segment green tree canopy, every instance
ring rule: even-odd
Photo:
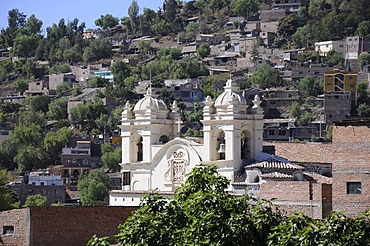
[[[83,205],[107,205],[108,189],[110,185],[110,180],[103,170],[95,169],[87,176],[85,176],[79,180],[77,187],[80,195],[80,200]]]
[[[259,8],[259,1],[257,0],[233,0],[233,11],[238,14],[238,15],[243,17],[247,20],[254,14],[258,12]]]
[[[283,82],[281,78],[278,70],[276,70],[269,65],[267,64],[266,64],[260,67],[259,67],[257,71],[253,73],[253,74],[250,80],[251,80],[252,85],[259,88],[264,89],[272,87],[281,86]]]
[[[102,154],[101,161],[106,168],[111,172],[116,172],[120,171],[120,167],[119,164],[121,163],[122,155],[122,148],[112,148],[114,147],[110,144],[103,144],[106,146],[104,149],[102,145]]]
[[[68,99],[65,97],[60,97],[62,98],[57,98],[53,100],[50,102],[47,114],[48,119],[53,120],[60,120],[67,119],[68,116],[67,111],[67,105]]]
[[[203,58],[210,55],[210,51],[211,51],[210,47],[208,43],[203,43],[197,48],[196,52],[197,50],[197,55],[198,59]]]
[[[271,227],[278,224],[279,215],[273,212],[268,202],[243,196],[239,197],[230,195],[226,190],[229,182],[226,178],[218,174],[216,166],[200,165],[192,170],[185,183],[177,190],[174,198],[168,200],[155,193],[146,196],[142,202],[139,209],[134,212],[132,216],[127,219],[125,223],[119,227],[121,231],[116,237],[118,242],[122,245],[171,245],[262,245],[271,231]]]
[[[18,206],[16,198],[16,194],[14,194],[11,188],[8,184],[8,183],[12,181],[12,178],[5,169],[0,169],[0,211],[2,211],[17,208]]]
[[[62,152],[62,148],[66,146],[68,146],[67,145],[72,134],[72,130],[66,127],[65,127],[58,129],[55,133],[53,132],[48,132],[45,137],[44,139],[44,143],[43,145],[45,150],[50,158],[52,163],[59,163],[60,161],[60,156]]]
[[[324,88],[322,79],[316,79],[310,76],[307,76],[300,80],[300,81],[298,85],[298,90],[301,95],[306,96],[317,96],[323,93]]]
[[[47,197],[44,196],[40,194],[34,194],[36,195],[31,195],[27,196],[25,204],[24,203],[23,207],[42,206],[46,206],[48,205],[48,201]]]
[[[132,0],[131,4],[128,9],[128,14],[131,21],[131,27],[134,33],[136,33],[138,31],[139,23],[139,6],[137,2],[137,0]]]
[[[95,24],[96,26],[100,26],[102,29],[106,29],[111,28],[119,24],[119,18],[115,17],[114,18],[111,14],[107,14],[105,15],[101,15],[96,21],[95,19]]]

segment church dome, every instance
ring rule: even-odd
[[[231,80],[228,80],[225,87],[224,88],[225,90],[215,101],[214,107],[221,106],[226,106],[230,104],[245,105],[247,104],[246,100],[242,94],[237,91],[237,87],[234,82],[230,79]]]
[[[167,110],[167,107],[163,100],[155,98],[149,88],[144,98],[140,99],[135,105],[134,107],[134,111],[141,111],[146,110],[149,108],[153,110]]]

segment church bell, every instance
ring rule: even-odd
[[[221,153],[225,153],[225,144],[223,143],[221,143],[219,147],[218,153],[223,154]]]

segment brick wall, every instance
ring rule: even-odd
[[[28,208],[24,208],[22,209],[17,209],[6,211],[0,212],[0,245],[9,245],[20,246],[27,245],[27,223],[28,221],[27,216]],[[14,235],[5,234],[4,227],[14,227]]]
[[[31,228],[32,245],[43,246],[47,246],[51,245],[56,246],[75,245],[73,246],[85,245],[90,238],[95,234],[99,237],[105,236],[109,236],[111,242],[114,242],[114,237],[119,231],[117,225],[122,224],[136,207],[86,207],[80,206],[78,207],[34,207],[30,208]]]
[[[277,200],[292,201],[305,201],[309,200],[309,182],[305,181],[270,181],[261,184],[259,194],[260,198],[268,199],[277,198]]]
[[[261,184],[259,194],[260,198],[268,199],[277,198],[273,203],[279,207],[279,209],[283,211],[285,215],[291,215],[296,212],[302,212],[309,216],[319,219],[326,217],[330,212],[332,207],[331,204],[331,184],[311,183],[307,181],[269,181],[269,182]],[[312,188],[312,200],[310,200],[310,191]]]
[[[335,159],[333,162],[333,209],[337,211],[342,211],[351,216],[355,216],[364,211],[370,208],[370,128],[367,126],[355,126],[333,126],[333,146],[336,151]],[[361,182],[361,194],[347,194],[347,182]]]

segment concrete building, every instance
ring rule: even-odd
[[[27,89],[24,93],[24,95],[29,96],[38,96],[47,95],[49,94],[48,85],[45,81],[33,81],[28,83],[28,91]]]
[[[47,76],[48,80],[49,88],[49,94],[54,95],[55,95],[58,88],[58,86],[63,85],[61,84],[66,84],[71,88],[72,88],[74,83],[76,83],[76,77],[74,74],[70,73],[66,73],[64,74],[55,74],[49,75]]]
[[[91,141],[77,141],[77,146],[74,148],[63,148],[61,156],[61,163],[63,166],[61,169],[61,173],[63,184],[66,184],[68,186],[75,186],[79,177],[83,175],[88,174],[91,168]]]
[[[66,186],[62,182],[61,176],[53,174],[48,171],[36,171],[30,173],[23,177],[23,179],[16,182],[11,185],[12,189],[17,195],[19,199],[21,207],[25,203],[28,196],[38,194],[42,195],[46,197],[48,201],[48,205],[60,202],[60,203],[64,203],[66,200]]]
[[[325,72],[324,79],[324,91],[327,92],[335,92],[339,93],[348,92],[353,96],[355,96],[357,91],[357,80],[358,74],[357,72],[334,69],[333,71],[329,72]]]
[[[342,57],[345,58],[345,41],[341,40],[337,40],[339,41],[331,41],[315,42],[315,51],[318,52],[319,52],[320,56],[326,56],[329,51],[334,51],[342,54]]]
[[[370,51],[370,39],[369,37],[351,36],[352,37],[347,37],[345,41],[345,59],[348,60],[357,60],[362,52],[366,52]]]
[[[336,69],[330,72],[326,72],[324,76],[324,110],[326,123],[345,119],[349,117],[351,109],[356,105],[357,82],[358,72],[346,71]]]
[[[290,12],[298,12],[299,8],[307,5],[305,0],[273,0],[272,3],[272,8],[275,9],[283,9]]]

